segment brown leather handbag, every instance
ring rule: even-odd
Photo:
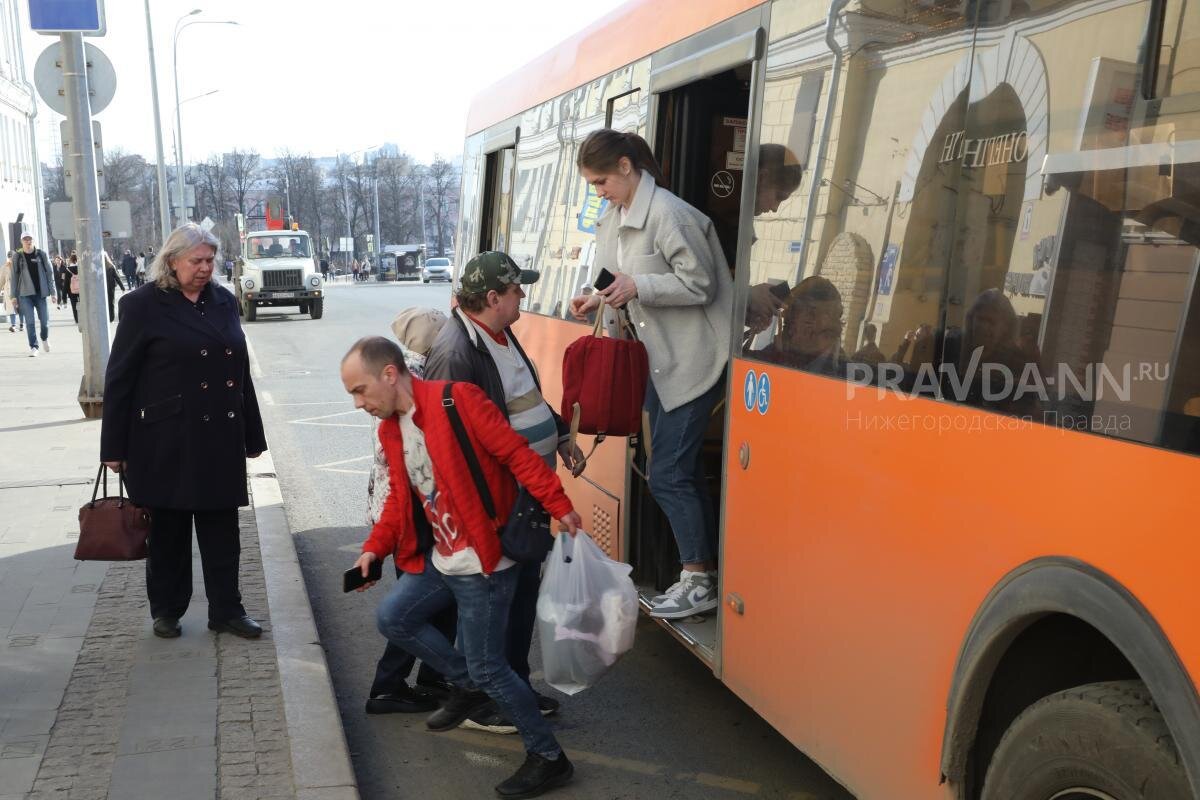
[[[91,501],[79,509],[80,532],[74,559],[107,561],[128,560],[139,560],[147,557],[151,522],[149,511],[135,504],[124,495],[123,474],[119,478],[119,492],[117,497],[108,497],[107,476],[105,467],[101,465],[94,487]],[[97,494],[103,481],[104,497],[97,499]]]

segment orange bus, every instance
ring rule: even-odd
[[[714,220],[737,284],[727,398],[712,419],[704,450],[712,495],[721,510],[720,610],[711,616],[662,624],[762,716],[860,798],[1021,800],[1200,799],[1200,608],[1196,590],[1200,551],[1186,489],[1200,481],[1200,9],[1186,0],[774,0],[634,0],[481,94],[471,109],[465,146],[457,263],[484,249],[502,249],[542,276],[530,289],[518,332],[555,404],[563,350],[588,329],[568,318],[567,306],[596,276],[594,223],[605,208],[574,166],[578,146],[597,127],[636,131],[651,142],[674,192]],[[669,527],[647,492],[645,447],[634,439],[603,441],[583,479],[565,481],[592,534],[613,556],[629,562],[646,596],[674,581],[679,559]],[[782,309],[763,308],[764,290],[783,299]]]

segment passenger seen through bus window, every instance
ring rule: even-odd
[[[777,212],[782,203],[790,197],[799,187],[803,177],[803,169],[793,153],[781,144],[763,144],[759,149],[755,204],[755,216]],[[772,283],[762,282],[750,288],[747,305],[745,323],[748,333],[757,334],[769,328],[774,319],[784,308],[784,299],[771,291]]]
[[[587,136],[576,158],[582,176],[610,206],[596,225],[596,266],[610,269],[616,280],[597,294],[576,296],[571,302],[572,315],[581,320],[600,307],[601,297],[613,306],[627,307],[638,336],[647,348],[651,370],[646,402],[651,428],[650,492],[671,523],[683,565],[680,580],[652,601],[651,616],[679,619],[716,608],[718,600],[715,566],[716,516],[707,488],[700,452],[711,415],[724,393],[732,310],[732,278],[713,224],[708,218],[664,188],[661,171],[647,143],[639,135],[602,129]]]
[[[768,347],[756,353],[756,356],[787,366],[829,375],[844,376],[846,372],[846,356],[841,344],[844,308],[840,294],[832,282],[821,276],[811,276],[801,282],[792,293],[784,308],[780,333]]]

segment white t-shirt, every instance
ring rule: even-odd
[[[441,495],[437,490],[432,463],[428,452],[424,433],[413,421],[415,405],[406,413],[398,416],[403,443],[405,466],[411,484],[421,497],[426,515],[433,529],[434,545],[431,555],[436,569],[444,575],[467,575],[483,573],[482,565],[474,548],[470,546],[465,535],[460,534],[448,497]],[[515,564],[512,560],[502,556],[493,571],[501,571]]]
[[[506,409],[511,427],[525,439],[533,450],[545,459],[557,453],[558,432],[555,420],[538,387],[533,373],[516,347],[506,338],[508,345],[500,345],[481,325],[471,321],[491,354],[501,379],[505,397]]]

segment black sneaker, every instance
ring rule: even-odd
[[[517,800],[521,798],[533,798],[570,781],[573,775],[573,766],[564,753],[560,753],[556,760],[550,760],[533,753],[528,753],[525,762],[514,775],[495,787],[496,794],[505,800]]]
[[[404,685],[398,692],[379,694],[366,700],[366,714],[415,713],[427,713],[435,710],[439,707],[437,699],[423,692]]]
[[[515,734],[517,729],[493,701],[460,723],[463,728],[475,729],[498,734]]]
[[[426,725],[429,730],[439,732],[454,729],[470,716],[480,710],[491,702],[489,696],[483,691],[462,689],[456,687],[442,708],[432,714],[427,720]]]
[[[542,695],[535,692],[536,697],[539,710],[542,716],[547,717],[556,714],[560,707],[559,701],[547,696]]]
[[[453,685],[443,679],[426,679],[418,676],[416,683],[417,690],[422,691],[434,697],[440,701],[444,701],[448,700],[454,689]]]

